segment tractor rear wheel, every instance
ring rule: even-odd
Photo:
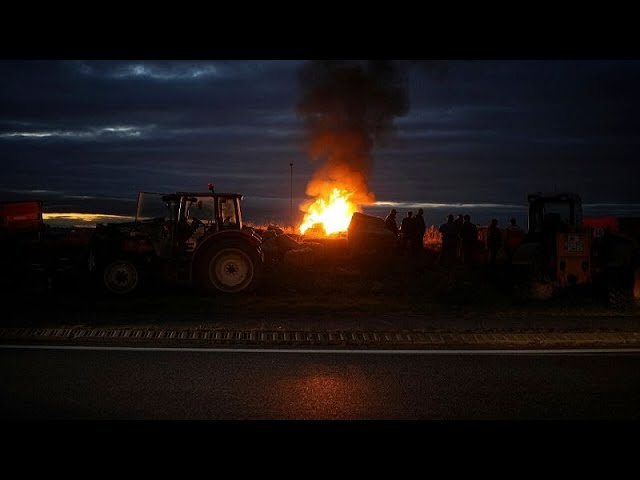
[[[226,293],[237,293],[245,290],[249,288],[254,280],[255,272],[255,265],[251,254],[244,249],[238,246],[223,246],[223,247],[210,249],[204,256],[203,260],[200,264],[199,280],[202,286],[208,290],[216,290]]]

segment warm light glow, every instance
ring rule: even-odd
[[[299,228],[302,235],[310,228],[317,224],[321,224],[326,234],[329,235],[341,232],[346,232],[352,217],[353,213],[361,211],[357,205],[349,200],[354,194],[342,189],[334,188],[328,198],[324,197],[317,198],[307,209],[303,222]]]
[[[102,221],[124,221],[133,220],[133,217],[92,213],[83,213],[70,212],[66,213],[43,213],[43,221],[56,221],[60,220],[69,221],[77,221],[91,223]]]

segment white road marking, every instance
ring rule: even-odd
[[[377,349],[362,350],[356,349],[352,350],[342,349],[298,349],[230,348],[191,348],[169,347],[117,347],[83,346],[35,345],[0,345],[0,349],[50,350],[109,351],[142,352],[172,352],[195,353],[268,353],[327,354],[384,355],[507,355],[542,355],[607,354],[640,354],[639,348],[591,349],[501,349],[481,350],[465,349],[449,350],[445,349],[435,350]]]

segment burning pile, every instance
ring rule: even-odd
[[[302,116],[309,133],[309,150],[313,160],[322,160],[323,164],[307,185],[306,194],[313,198],[299,207],[306,214],[299,230],[303,234],[311,229],[317,233],[328,235],[346,231],[353,214],[360,211],[360,207],[374,202],[375,198],[368,185],[373,161],[371,152],[375,142],[391,129],[393,117],[407,113],[408,101],[405,81],[394,62],[382,61],[314,61],[306,64],[300,72],[300,83],[304,94],[298,105],[298,113]]]
[[[318,233],[326,235],[330,235],[346,231],[352,218],[353,213],[359,211],[359,207],[349,200],[353,196],[353,192],[337,188],[334,188],[330,194],[328,199],[321,197],[314,201],[309,206],[305,208],[306,213],[304,220],[299,229],[303,235],[311,228]]]

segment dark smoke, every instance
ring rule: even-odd
[[[324,195],[334,187],[345,188],[355,193],[353,199],[356,203],[366,204],[376,200],[368,188],[368,182],[373,166],[372,150],[393,130],[393,119],[408,113],[409,104],[407,71],[400,63],[389,61],[338,61],[326,60],[308,62],[300,69],[299,78],[302,96],[296,108],[308,130],[310,155],[315,160],[322,160],[323,164],[307,187],[307,194],[315,197]]]

